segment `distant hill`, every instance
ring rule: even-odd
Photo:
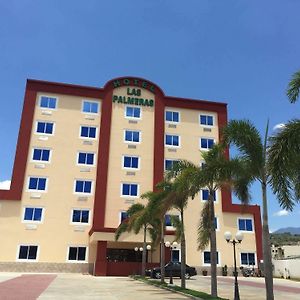
[[[300,235],[300,227],[285,227],[287,228],[283,228],[276,230],[278,231],[276,231],[271,234],[277,234],[290,233],[292,235]]]

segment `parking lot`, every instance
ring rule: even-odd
[[[75,274],[31,274],[9,273],[0,273],[0,300],[11,300],[56,299],[86,299],[127,300],[138,299],[149,300],[151,299],[156,300],[190,299],[190,298],[164,290],[136,281],[126,277],[94,277],[89,275]],[[240,293],[241,299],[248,300],[254,299],[261,300],[265,299],[264,278],[244,278],[239,278]],[[290,281],[282,279],[274,279],[274,290],[276,300],[284,300],[299,299],[300,291],[300,282]],[[218,286],[219,296],[233,300],[233,277],[218,277]],[[210,276],[195,276],[187,281],[187,287],[193,289],[210,293]],[[173,283],[180,285],[180,279],[176,278]]]

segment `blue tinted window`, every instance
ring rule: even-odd
[[[33,220],[36,221],[41,221],[42,215],[42,208],[36,208],[34,209],[34,213]]]
[[[210,264],[211,262],[211,258],[210,251],[204,251],[204,263],[206,264]],[[217,264],[219,263],[218,256],[218,251],[217,254]]]
[[[82,193],[91,193],[92,181],[76,180],[75,188],[75,192]]]
[[[29,246],[20,246],[19,255],[19,259],[27,259],[28,252],[29,248]]]
[[[122,184],[122,195],[129,196],[137,196],[138,185],[136,184],[124,184],[126,183]]]
[[[255,265],[255,254],[253,253],[241,253],[241,264],[246,265]]]
[[[33,218],[33,216],[34,208],[26,208],[25,211],[24,216],[24,220],[32,220]]]
[[[29,180],[29,189],[34,190],[45,190],[46,188],[46,178],[32,177],[30,177]]]
[[[78,164],[80,164],[93,165],[94,163],[94,154],[92,153],[88,153],[80,152],[78,156]]]
[[[55,109],[56,107],[56,103],[57,99],[52,97],[48,97],[42,96],[41,99],[40,103],[40,107],[45,108]]]
[[[43,122],[38,122],[37,125],[37,133],[52,134],[53,132],[53,123]]]
[[[209,190],[207,189],[203,189],[202,191],[201,189],[202,195],[202,200],[208,200],[209,198]],[[216,193],[214,190],[214,195],[213,195],[214,197],[214,201],[216,201]]]
[[[166,111],[165,115],[166,121],[173,122],[179,122],[179,113],[177,112],[170,111]]]
[[[125,141],[134,142],[139,142],[139,131],[135,131],[127,130],[125,132]]]
[[[69,252],[68,259],[71,260],[79,261],[83,261],[85,260],[86,252],[86,247],[69,247]]]
[[[126,168],[138,168],[138,166],[139,158],[137,157],[125,156],[124,159],[124,165],[122,165]]]
[[[171,215],[165,215],[165,226],[172,226],[171,217]]]
[[[166,135],[165,140],[166,145],[177,146],[179,146],[179,136],[175,135]]]
[[[89,211],[87,210],[83,210],[81,211],[82,217],[81,222],[84,223],[88,223],[89,219]]]
[[[121,212],[121,222],[125,221],[124,220],[128,218],[128,216],[127,212],[123,212],[125,211]]]
[[[42,161],[49,161],[50,154],[50,150],[46,149],[34,149],[33,154],[33,160]]]
[[[37,256],[37,246],[20,246],[19,254],[18,258],[21,259],[26,259],[35,260]]]
[[[208,115],[200,115],[200,124],[203,125],[208,125],[212,126],[213,124],[213,117]]]
[[[214,219],[214,223],[215,229],[218,229],[218,221],[216,217]]]
[[[72,222],[77,223],[88,223],[89,219],[89,211],[87,210],[73,210],[72,221]]]
[[[81,129],[81,136],[84,137],[88,137],[89,133],[89,128],[85,126],[82,126]]]
[[[73,222],[80,222],[81,216],[81,211],[79,210],[73,210],[72,221]]]
[[[82,126],[81,127],[81,131],[80,136],[83,137],[92,138],[96,138],[96,127]]]
[[[139,132],[137,131],[133,131],[132,136],[133,136],[133,140],[131,141],[135,142],[139,142]]]
[[[201,148],[204,149],[210,149],[212,148],[214,144],[214,140],[213,139],[201,138]]]
[[[126,108],[126,117],[139,118],[140,118],[140,109],[141,111],[140,107],[136,107],[128,106]]]
[[[238,222],[239,230],[246,231],[252,231],[253,229],[252,220],[250,219],[239,219]]]
[[[84,101],[83,104],[83,112],[92,113],[98,113],[98,103],[94,102]]]

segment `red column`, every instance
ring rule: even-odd
[[[106,256],[107,246],[107,241],[98,241],[97,248],[97,253],[96,258],[94,275],[97,276],[106,276],[107,274],[107,260]]]

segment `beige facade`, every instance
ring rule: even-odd
[[[41,266],[40,270],[65,271],[91,271],[97,259],[97,242],[107,242],[107,249],[131,249],[141,245],[143,235],[125,234],[115,243],[113,230],[93,230],[93,223],[97,222],[98,214],[104,214],[104,228],[116,229],[121,222],[121,213],[127,210],[131,204],[139,202],[146,204],[140,197],[142,193],[152,190],[155,183],[153,174],[156,167],[154,161],[156,137],[155,132],[155,110],[158,95],[147,89],[139,86],[140,94],[137,98],[153,100],[153,106],[133,105],[116,101],[112,103],[111,123],[110,128],[105,212],[95,211],[95,192],[102,179],[97,176],[97,162],[102,155],[107,155],[100,146],[101,119],[107,112],[103,110],[104,97],[76,96],[66,93],[45,92],[39,89],[36,94],[33,118],[21,199],[15,201],[3,199],[0,202],[0,239],[2,247],[0,253],[0,266],[3,270],[20,266],[36,264]],[[164,145],[164,160],[188,159],[197,165],[201,165],[201,151],[207,151],[201,147],[201,138],[212,139],[216,144],[219,140],[219,117],[217,111],[209,111],[205,109],[184,108],[176,106],[165,106],[164,111],[179,113],[179,122],[165,121],[164,128],[164,135],[179,135],[179,146]],[[244,265],[241,254],[254,254],[257,267],[256,225],[252,213],[224,212],[222,206],[222,192],[218,191],[215,204],[217,220],[217,247],[219,255],[219,267],[232,265],[232,246],[228,244],[223,237],[225,231],[231,231],[234,235],[239,229],[239,219],[248,220],[252,225],[252,230],[244,230],[244,241],[237,247],[238,265]],[[198,268],[206,268],[210,265],[205,261],[204,253],[198,251],[196,234],[200,214],[204,201],[200,193],[195,199],[190,201],[185,212],[187,248],[187,263]],[[21,245],[38,245],[36,259],[19,259]],[[45,191],[29,190],[29,177],[46,178]],[[42,216],[40,221],[24,220],[25,208],[42,208]],[[50,150],[49,161],[33,161],[33,149],[43,149]],[[69,260],[70,247],[87,249],[84,260]],[[76,181],[92,181],[91,193],[79,193],[75,191]],[[88,223],[72,222],[74,210],[89,211]],[[37,122],[53,123],[53,134],[36,133]],[[85,138],[80,136],[81,126],[96,127],[96,138]],[[112,96],[128,97],[128,88],[135,90],[136,86],[121,86],[113,89]],[[93,154],[93,165],[78,164],[79,152]],[[41,99],[44,96],[56,99],[56,109],[41,108]],[[138,168],[124,168],[124,160],[126,156],[138,158]],[[125,115],[127,106],[140,108],[140,118],[130,118]],[[124,195],[124,184],[137,184],[137,196]],[[98,104],[98,113],[83,112],[84,101]],[[126,130],[139,132],[139,142],[133,142],[125,140]],[[148,262],[159,263],[159,250],[148,252]],[[213,125],[200,125],[200,115],[212,116]],[[167,235],[164,240],[173,241],[173,235]],[[78,267],[72,268],[66,266],[77,262]],[[170,214],[179,214],[175,210]],[[177,101],[193,101],[178,99]]]

